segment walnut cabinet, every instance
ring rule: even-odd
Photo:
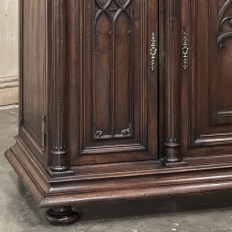
[[[73,210],[72,206],[90,202],[133,199],[203,192],[207,191],[232,189],[232,103],[231,99],[232,79],[232,0],[80,0],[20,0],[20,100],[19,133],[16,137],[16,144],[4,154],[40,207],[52,207],[45,213],[45,219],[54,224],[66,224],[74,222],[79,219],[79,213]]]

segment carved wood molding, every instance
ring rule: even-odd
[[[166,0],[166,32],[165,30],[166,38],[166,51],[165,86],[165,112],[166,116],[165,129],[165,141],[164,143],[165,149],[164,162],[176,162],[181,161],[180,148],[180,96],[179,85],[180,81],[181,53],[181,33],[180,27],[181,13],[180,0]]]

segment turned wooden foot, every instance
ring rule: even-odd
[[[53,207],[46,211],[45,215],[44,216],[47,221],[52,224],[57,225],[68,225],[74,223],[80,219],[80,212],[76,211],[73,210],[71,206],[65,206],[63,207]]]

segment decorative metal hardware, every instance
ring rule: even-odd
[[[155,32],[152,32],[151,45],[150,51],[151,61],[151,67],[150,67],[153,72],[155,69],[156,53],[157,55],[156,41]]]
[[[44,152],[45,146],[45,137],[47,132],[46,131],[46,126],[45,115],[43,115],[42,122],[42,149]]]
[[[183,67],[185,71],[188,67],[188,55],[189,51],[188,44],[187,34],[188,33],[184,32],[183,41],[182,53],[183,61]]]

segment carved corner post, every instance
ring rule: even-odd
[[[67,104],[66,97],[66,78],[65,55],[65,4],[66,0],[53,0],[51,8],[52,10],[52,18],[51,22],[52,32],[51,46],[52,52],[51,56],[52,62],[51,64],[52,68],[52,117],[51,121],[52,127],[52,141],[51,159],[52,165],[48,170],[49,174],[53,177],[65,176],[74,175],[73,171],[69,169],[69,163],[67,143],[67,116],[66,118],[67,113],[66,108]],[[66,225],[71,224],[79,220],[81,215],[79,211],[75,210],[70,206],[60,206],[56,207],[53,207],[46,211],[44,216],[46,220],[52,224],[59,225]]]
[[[51,48],[52,50],[52,121],[51,119],[52,127],[52,148],[51,152],[52,164],[50,168],[52,175],[61,175],[62,173],[66,176],[69,169],[69,165],[67,143],[67,131],[66,114],[67,116],[66,107],[67,103],[66,98],[66,88],[65,51],[65,0],[53,0],[52,3],[52,42]]]
[[[181,161],[180,148],[180,92],[179,88],[180,84],[181,54],[181,0],[166,0],[166,14],[165,18],[166,22],[165,28],[165,40],[166,58],[165,65],[165,132],[164,153],[164,157],[163,159],[164,163],[173,163]]]

